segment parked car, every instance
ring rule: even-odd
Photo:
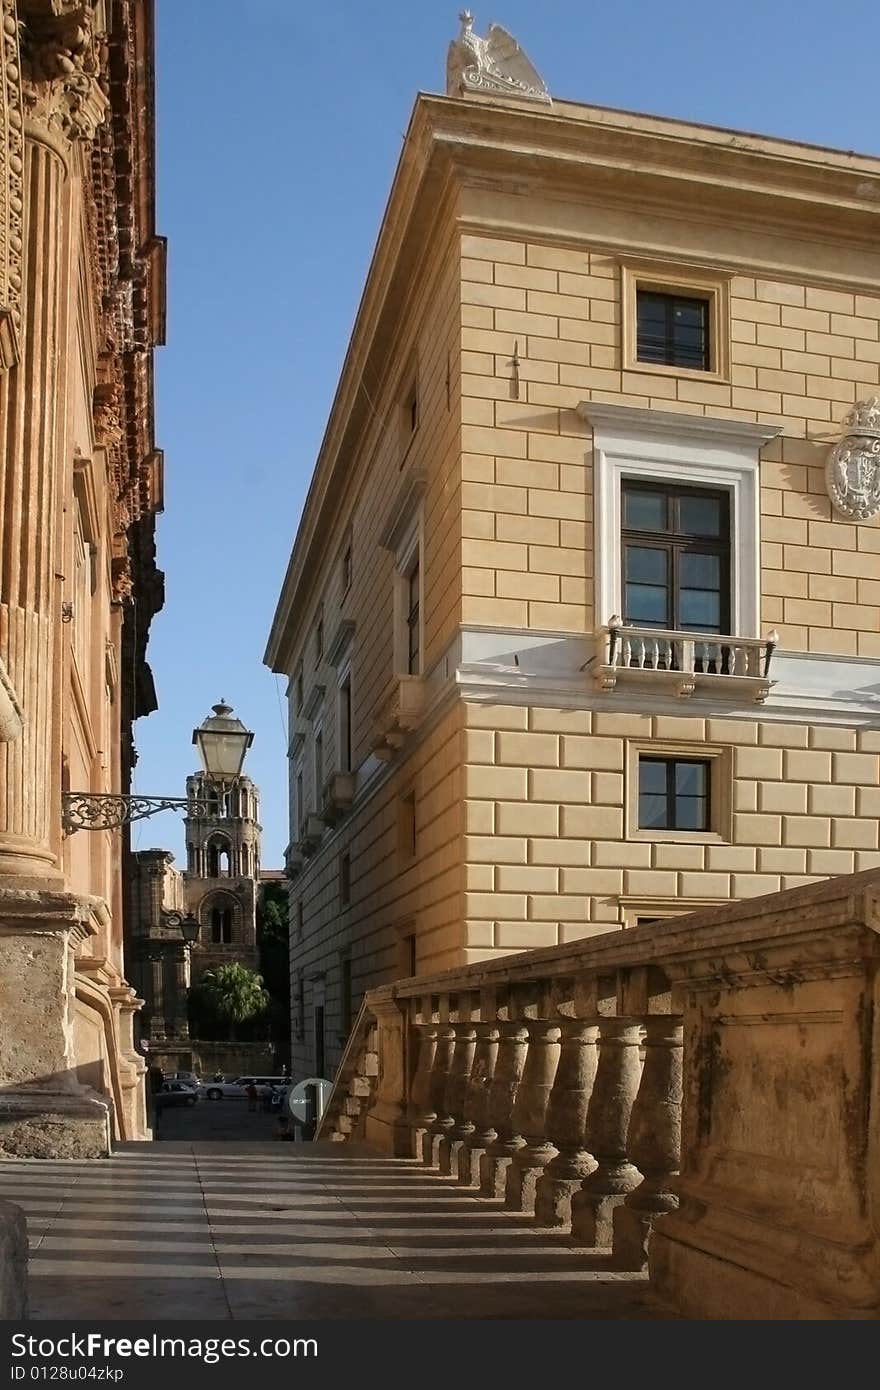
[[[246,1098],[248,1088],[252,1083],[256,1086],[258,1097],[263,1097],[271,1094],[274,1088],[288,1084],[288,1078],[280,1076],[245,1075],[230,1081],[207,1083],[204,1089],[209,1099],[214,1100],[225,1098]]]
[[[199,1089],[202,1084],[200,1078],[194,1073],[190,1071],[177,1071],[168,1079],[180,1082],[194,1089]]]
[[[157,1105],[161,1107],[180,1105],[195,1106],[199,1098],[198,1090],[191,1085],[182,1081],[174,1080],[163,1081],[163,1085],[154,1098]]]

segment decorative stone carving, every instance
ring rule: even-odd
[[[92,139],[105,118],[109,101],[99,82],[102,53],[93,31],[94,7],[90,0],[21,0],[21,58],[23,97],[26,118],[52,136],[61,136],[68,140]]]
[[[18,44],[18,29],[15,0],[0,0],[0,372],[11,367],[18,360],[22,279],[23,229],[23,115]]]
[[[842,421],[847,428],[840,442],[831,449],[826,466],[826,485],[833,505],[840,514],[852,520],[867,520],[880,513],[880,397],[874,396],[867,400],[858,402]]]
[[[450,45],[447,61],[447,94],[457,96],[473,90],[551,104],[551,98],[546,86],[527,56],[514,38],[501,25],[491,24],[485,39],[473,33],[474,17],[468,9],[460,12],[461,30],[459,35]]]

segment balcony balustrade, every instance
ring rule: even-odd
[[[772,656],[779,639],[775,630],[765,638],[757,639],[630,626],[615,616],[597,634],[598,655],[594,678],[601,689],[609,691],[623,685],[670,692],[681,698],[697,695],[750,700],[762,704],[774,683],[769,678]]]
[[[646,1270],[658,1295],[687,1316],[709,1318],[876,1318],[880,1313],[880,1027],[876,982],[880,960],[880,872],[871,871],[551,948],[511,955],[429,977],[404,980],[367,993],[318,1136],[363,1139],[385,1153],[413,1158],[480,1198],[532,1216],[537,1226],[570,1232],[572,1247],[587,1247],[618,1270]]]

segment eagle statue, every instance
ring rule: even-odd
[[[447,94],[457,96],[473,90],[551,104],[551,97],[542,79],[517,41],[500,25],[492,23],[484,39],[473,32],[474,17],[468,9],[460,12],[461,30],[458,36],[450,45],[447,62]]]

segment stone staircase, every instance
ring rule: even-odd
[[[365,1002],[361,1007],[352,1029],[336,1075],[331,1093],[316,1132],[315,1139],[339,1142],[365,1140],[365,1116],[374,1104],[379,1068],[377,1025]]]

